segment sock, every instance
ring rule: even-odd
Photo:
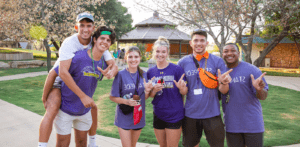
[[[38,142],[38,147],[47,147],[47,142]]]
[[[92,136],[89,136],[89,145],[96,145],[96,135]]]

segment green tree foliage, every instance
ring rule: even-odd
[[[43,26],[32,26],[30,30],[30,36],[33,38],[37,40],[44,39],[47,37],[47,32]]]
[[[215,52],[219,52],[219,48],[215,43],[213,46],[213,50],[210,51],[210,53]]]
[[[117,40],[122,35],[128,32],[133,29],[132,25],[130,24],[133,22],[132,19],[131,14],[127,14],[128,11],[127,8],[122,6],[121,3],[116,0],[108,0],[105,4],[99,5],[92,5],[86,6],[86,10],[93,12],[95,16],[101,16],[105,21],[105,25],[114,28],[115,31],[117,35]]]
[[[266,55],[285,37],[287,37],[292,40],[297,44],[298,43],[296,42],[300,40],[300,19],[299,21],[300,13],[300,0],[278,0],[277,4],[272,2],[271,7],[275,9],[266,9],[263,14],[265,21],[265,26],[264,30],[260,33],[260,36],[266,38],[272,38],[272,40],[268,45],[263,51],[258,58],[254,61],[254,65],[259,66],[263,60]]]
[[[146,44],[144,43],[137,43],[136,46],[140,49],[142,56],[142,62],[145,62],[147,60],[146,53]]]

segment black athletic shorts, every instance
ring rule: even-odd
[[[180,129],[182,126],[183,119],[175,123],[172,123],[166,122],[158,118],[157,117],[153,112],[153,118],[154,116],[153,121],[153,127],[156,129],[167,129],[165,128],[170,129]]]
[[[206,136],[206,139],[210,146],[211,147],[224,147],[225,132],[223,123],[220,115],[211,118],[203,119],[195,119],[187,117],[184,118],[182,132],[183,130],[183,146],[186,147],[193,147],[199,143],[202,136],[203,129]]]
[[[226,138],[228,147],[246,147],[244,146],[251,147],[263,147],[263,133],[232,133],[226,132]]]
[[[144,128],[131,129],[127,129],[121,128],[124,130],[140,130]]]

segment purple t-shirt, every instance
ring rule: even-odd
[[[218,96],[218,90],[217,88],[213,89],[207,88],[203,85],[199,77],[199,71],[198,71],[191,55],[188,55],[179,60],[178,65],[182,67],[184,69],[185,73],[187,79],[188,91],[187,97],[185,105],[185,116],[195,119],[204,119],[209,118],[220,115],[220,106]],[[207,60],[207,69],[205,69],[215,75],[217,75],[217,70],[220,69],[222,73],[226,72],[226,67],[224,62],[222,58],[216,56],[211,54],[209,54],[209,58]],[[205,57],[198,62],[199,63],[201,68],[205,68]],[[194,90],[197,89],[196,96]]]
[[[161,95],[157,94],[156,95],[152,101],[154,113],[158,118],[164,121],[171,123],[175,123],[183,119],[185,114],[184,109],[183,103],[183,99],[179,91],[179,90],[173,81],[174,80],[178,82],[178,81],[184,73],[184,70],[179,66],[172,63],[170,63],[167,67],[163,69],[159,69],[155,66],[151,68],[147,71],[147,76],[149,81],[152,77],[156,78],[152,81],[153,85],[157,84],[158,80],[163,78],[165,83],[164,82],[164,87],[163,91]],[[184,79],[186,81],[185,76]]]
[[[143,115],[141,121],[136,125],[134,125],[133,114],[133,112],[130,113],[126,115],[124,115],[122,111],[119,107],[119,105],[116,106],[115,120],[114,124],[119,127],[125,129],[134,129],[143,128],[145,125],[145,99],[144,86],[143,79],[144,78],[147,83],[147,75],[145,71],[143,74],[143,77],[139,76],[140,80],[139,81],[138,96],[139,94],[141,100],[140,101],[142,108]],[[131,74],[125,69],[123,69],[117,74],[113,82],[110,95],[116,97],[122,97],[122,99],[125,94],[130,94],[134,95],[136,89],[135,87],[137,79],[138,74],[138,70],[135,74]]]
[[[107,66],[105,62],[102,57],[99,61],[94,61],[95,71],[94,73],[92,59],[88,56],[87,51],[89,50],[83,50],[75,53],[75,55],[72,59],[71,65],[69,69],[69,72],[73,78],[79,88],[87,95],[92,98],[93,95],[97,86],[98,79],[100,79],[100,76],[101,72],[97,69],[97,65],[98,67],[102,67],[102,64],[104,64],[103,68],[104,70]],[[62,82],[61,89],[61,99],[62,97],[61,105],[60,109],[64,112],[71,115],[78,116],[86,114],[91,108],[85,108],[79,97],[71,90],[68,87],[64,82]],[[58,65],[55,69],[56,73],[60,74],[59,73],[59,67]]]
[[[258,68],[253,65],[246,62],[241,61],[237,67],[233,68],[233,70],[230,74],[232,80],[229,86],[229,95],[230,97],[228,103],[226,103],[226,95],[222,95],[222,101],[223,111],[225,115],[225,121],[226,131],[232,133],[260,133],[264,132],[264,124],[262,112],[262,108],[259,100],[256,96],[256,89],[253,87],[250,75],[252,73],[255,79],[261,76],[262,72]],[[268,85],[263,77],[263,79],[266,85],[265,85],[264,89],[268,90]],[[226,69],[229,70],[229,68]]]

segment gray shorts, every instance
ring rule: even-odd
[[[62,79],[58,76],[57,76],[54,82],[53,87],[54,88],[56,88],[61,89]]]

